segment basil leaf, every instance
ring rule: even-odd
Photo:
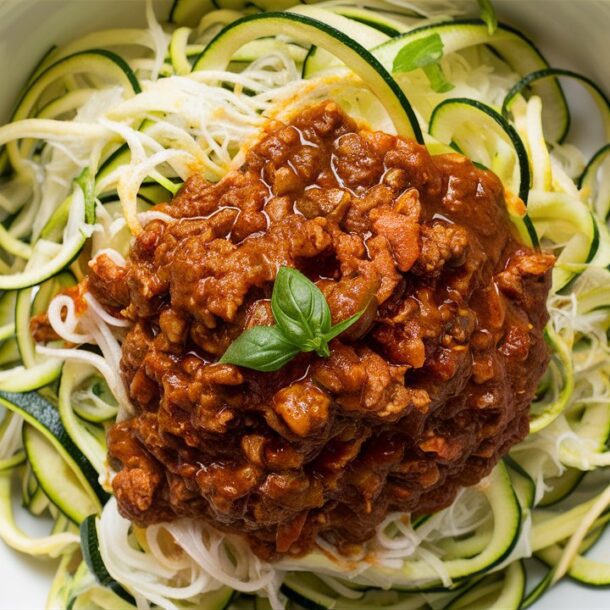
[[[452,89],[453,85],[447,81],[441,67],[438,62],[443,57],[443,43],[440,35],[437,33],[431,35],[407,44],[400,50],[394,60],[393,67],[393,72],[409,72],[419,68],[423,70],[427,77],[433,90],[438,93],[443,93]]]
[[[446,80],[443,70],[439,64],[432,64],[422,68],[428,78],[431,88],[438,93],[443,93],[449,91],[454,88],[453,84]]]
[[[490,36],[494,34],[497,29],[498,25],[498,20],[493,6],[491,0],[477,0],[481,11],[480,13],[481,19],[486,23],[488,28],[488,32]]]
[[[295,269],[283,266],[279,269],[275,282],[271,302],[272,311],[277,325],[287,340],[300,347],[311,346],[308,352],[316,349],[317,339],[331,328],[331,317],[329,308],[324,296],[317,286],[301,273]]]
[[[324,336],[319,336],[314,339],[306,341],[305,343],[301,345],[300,349],[304,352],[316,351],[317,354],[321,357],[330,357],[330,350],[328,346],[327,341]]]
[[[300,352],[299,348],[288,341],[277,326],[259,326],[244,331],[229,347],[219,361],[220,363],[233,364],[259,371],[266,372],[276,371],[286,364]]]
[[[366,308],[339,323],[333,326],[329,332],[324,335],[324,340],[329,341],[341,334],[359,320],[362,315],[366,309]]]
[[[437,63],[443,57],[443,43],[440,34],[436,33],[414,41],[403,46],[395,57],[393,64],[393,72],[408,72]]]

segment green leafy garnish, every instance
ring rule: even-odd
[[[497,29],[498,23],[497,15],[493,6],[491,0],[477,0],[481,11],[480,15],[482,20],[487,24],[488,30],[489,35],[493,35]]]
[[[402,47],[394,59],[393,68],[393,72],[409,72],[438,62],[443,57],[443,43],[438,32],[429,36],[415,40]]]
[[[219,362],[234,364],[259,371],[268,372],[277,370],[286,364],[299,353],[300,349],[287,340],[277,326],[258,326],[245,331],[229,346]]]
[[[293,359],[298,353],[315,351],[320,357],[327,357],[331,354],[328,343],[355,323],[361,316],[364,310],[333,326],[329,307],[323,294],[317,286],[296,269],[282,266],[278,272],[272,294],[271,305],[276,326],[258,326],[244,331],[229,347],[220,360],[221,363],[233,364],[263,372],[276,371]]]
[[[443,43],[440,34],[436,33],[431,35],[411,42],[402,47],[396,56],[393,63],[393,73],[399,73],[410,72],[417,69],[422,69],[428,78],[431,87],[435,92],[442,93],[451,90],[454,86],[446,79],[439,62],[443,56]]]
[[[311,281],[298,271],[283,266],[277,274],[272,295],[271,304],[274,317],[278,327],[286,338],[295,345],[309,348],[308,351],[321,349],[323,336],[331,330],[331,314],[324,296],[320,290]]]

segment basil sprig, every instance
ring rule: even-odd
[[[220,360],[221,363],[233,364],[263,372],[276,371],[293,359],[298,353],[315,351],[320,357],[328,357],[330,353],[328,343],[355,323],[361,316],[364,310],[333,326],[329,307],[323,294],[317,286],[296,269],[283,266],[279,269],[274,285],[271,302],[272,312],[277,325],[271,326],[257,326],[243,332],[229,347]]]
[[[439,62],[442,59],[444,46],[440,34],[436,33],[413,41],[403,46],[397,54],[393,63],[393,73],[399,73],[410,72],[419,68],[422,69],[428,78],[431,87],[435,92],[443,93],[453,89],[453,85],[447,81]]]

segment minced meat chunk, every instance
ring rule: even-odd
[[[192,175],[172,202],[156,207],[175,220],[150,222],[137,237],[125,267],[102,254],[91,263],[89,290],[108,311],[132,322],[122,345],[121,373],[136,408],[135,416],[109,430],[110,463],[119,471],[112,483],[122,514],[141,525],[185,516],[207,520],[221,529],[245,535],[254,551],[266,559],[306,553],[319,535],[340,547],[368,540],[389,510],[423,514],[448,506],[461,486],[472,485],[489,473],[504,453],[527,434],[529,405],[549,357],[542,335],[553,257],[520,244],[512,229],[499,179],[457,154],[431,156],[423,145],[360,127],[330,101],[300,112],[289,124],[274,122],[247,153],[243,166],[214,185]],[[281,265],[298,268],[321,288],[329,304],[334,324],[365,308],[361,321],[331,342],[329,359],[302,353],[276,373],[262,373],[216,362],[234,339],[249,327],[274,324],[270,303],[274,280]]]

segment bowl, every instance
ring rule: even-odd
[[[0,72],[3,76],[3,85],[0,97],[0,119],[7,120],[20,89],[39,59],[52,44],[60,44],[88,32],[111,27],[125,27],[143,25],[145,0],[1,0],[0,5]],[[606,92],[610,94],[610,73],[608,31],[610,27],[610,2],[594,0],[534,0],[517,2],[513,0],[497,0],[495,3],[500,19],[514,26],[532,39],[555,67],[571,68],[594,79]],[[0,543],[0,564],[2,568],[0,610],[28,610],[44,607],[55,566],[55,562],[34,559],[16,552]],[[548,592],[534,607],[538,610],[588,608],[592,609],[610,608],[610,591],[588,589],[565,580]],[[573,97],[573,135],[587,152],[592,152],[598,127],[589,120],[588,108],[576,89],[567,85],[567,97]],[[17,522],[33,535],[45,535],[45,524],[17,509]],[[156,0],[153,5],[160,20],[166,20],[172,0]],[[610,560],[610,535],[595,549],[595,558]]]

